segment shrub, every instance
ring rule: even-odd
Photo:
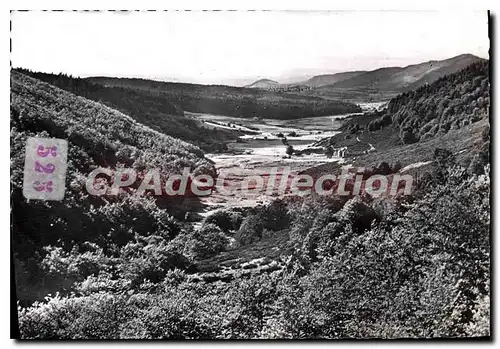
[[[223,231],[227,233],[231,231],[238,230],[241,224],[243,217],[241,213],[235,211],[225,210],[218,210],[209,216],[204,219],[203,224],[213,224],[219,227]]]
[[[393,164],[392,164],[391,168],[391,172],[393,173],[397,173],[398,172],[402,169],[402,165],[400,161],[398,161]]]
[[[387,175],[391,173],[391,168],[387,162],[381,162],[378,166],[378,170],[377,172],[382,175]]]
[[[217,254],[225,249],[228,243],[228,239],[219,227],[214,224],[208,224],[202,225],[201,229],[192,233],[190,237],[190,245],[191,243],[190,252],[192,257],[196,260],[208,258]]]
[[[250,215],[243,219],[242,223],[239,229],[235,235],[235,239],[242,245],[247,245],[251,243],[255,242],[261,239],[264,227],[263,223],[258,216]]]
[[[169,270],[178,269],[185,269],[189,264],[187,258],[176,250],[174,246],[162,242],[142,243],[130,243],[121,250],[121,262],[118,268],[120,275],[124,278],[131,281],[133,287],[140,285],[145,279],[155,283],[162,281]]]
[[[418,139],[415,135],[411,129],[401,130],[400,137],[401,141],[405,144],[410,144],[414,143],[418,141]]]
[[[279,231],[288,227],[290,223],[290,217],[288,213],[288,208],[286,202],[282,200],[278,199],[273,201],[269,204],[260,209],[257,215],[258,219],[262,222],[264,229],[275,231]]]
[[[482,138],[483,141],[486,142],[490,140],[490,126],[488,125],[485,127],[484,127],[481,134]]]

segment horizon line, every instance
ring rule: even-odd
[[[298,85],[314,77],[320,76],[331,75],[353,72],[361,72],[366,73],[376,71],[382,69],[399,68],[406,69],[406,68],[427,63],[444,61],[463,56],[471,56],[485,60],[489,60],[489,54],[487,58],[470,53],[463,53],[448,58],[440,59],[430,59],[419,63],[415,63],[404,66],[382,66],[369,70],[362,69],[344,70],[314,74],[304,80],[296,81],[285,83],[281,82],[272,76],[258,76],[246,77],[226,78],[222,80],[247,80],[252,81],[248,84],[242,85],[237,85],[225,83],[209,83],[195,82],[181,81],[175,78],[153,76],[155,77],[142,75],[144,76],[125,75],[121,76],[113,75],[80,75],[62,71],[54,72],[38,71],[19,66],[16,67],[11,64],[11,69],[19,69],[28,70],[37,73],[58,75],[61,74],[81,79],[104,78],[127,79],[133,79],[168,83],[213,86],[223,86],[243,88],[256,82],[263,80],[271,80],[283,85]],[[176,79],[179,81],[166,80],[164,79]]]

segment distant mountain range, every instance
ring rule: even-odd
[[[300,84],[312,87],[320,87],[337,83],[346,80],[350,79],[362,74],[366,73],[368,71],[354,71],[352,72],[345,72],[333,74],[329,74],[319,75],[313,77],[303,82],[299,83]]]
[[[305,81],[295,83],[294,85],[303,85],[312,88],[322,95],[328,95],[328,92],[337,92],[341,90],[348,90],[355,91],[368,90],[376,92],[402,92],[415,89],[426,84],[429,84],[446,75],[457,72],[475,62],[483,61],[485,60],[470,54],[464,54],[449,59],[438,61],[430,61],[419,64],[402,67],[391,67],[381,68],[370,71],[356,71],[344,72],[333,74],[317,75]],[[272,89],[289,86],[291,84],[280,84],[276,81],[267,79],[261,79],[247,86],[251,88]]]
[[[275,87],[280,86],[280,83],[276,81],[268,79],[261,79],[256,81],[251,84],[245,86],[243,87],[252,88],[256,88],[267,89]]]
[[[403,68],[395,67],[383,68],[357,75],[349,79],[343,80],[328,86],[327,88],[331,86],[337,88],[359,88],[368,87],[384,91],[398,91],[411,90],[433,82],[443,76],[457,72],[471,64],[479,61],[483,61],[483,59],[469,54],[465,54],[441,61],[431,61],[415,65],[411,65]]]

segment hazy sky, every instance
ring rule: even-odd
[[[387,66],[404,66],[429,60],[447,58],[464,53],[471,53],[487,59],[489,46],[486,12],[243,12],[35,12],[12,12],[12,63],[14,67],[23,67],[46,72],[63,72],[81,76],[103,75],[143,77],[188,82],[242,84],[263,77],[285,80],[295,77],[311,76],[316,74],[352,70],[369,70]]]

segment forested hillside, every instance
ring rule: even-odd
[[[181,256],[163,244],[181,232],[182,225],[175,217],[184,218],[184,211],[192,209],[176,199],[170,200],[160,197],[155,200],[150,197],[135,197],[124,195],[103,198],[89,195],[85,188],[86,175],[98,166],[109,168],[129,167],[141,170],[158,167],[163,174],[180,173],[182,168],[187,166],[198,172],[214,173],[213,167],[199,148],[160,133],[138,123],[129,117],[98,103],[79,97],[17,72],[11,72],[11,218],[18,298],[22,305],[42,298],[46,294],[70,289],[70,285],[80,278],[100,270],[101,266],[88,259],[96,254],[104,257],[112,255],[123,260],[111,268],[136,269],[137,277],[163,265],[164,273],[171,266],[183,264]],[[67,139],[69,147],[65,197],[63,201],[26,201],[22,192],[26,138],[31,137],[51,137]],[[156,251],[158,265],[150,266],[142,265],[126,256],[127,251],[121,249],[129,243],[133,244],[137,258],[147,249]],[[50,265],[46,262],[56,255],[65,255],[69,253],[76,258],[73,273],[60,274],[61,264]]]
[[[109,108],[14,72],[12,76],[11,139],[12,230],[15,255],[19,326],[22,338],[64,339],[73,338],[115,339],[227,339],[272,338],[287,339],[340,338],[477,337],[490,335],[490,160],[478,165],[480,171],[469,171],[456,161],[455,152],[437,147],[428,153],[431,163],[415,180],[411,195],[382,198],[362,196],[289,197],[247,209],[224,208],[208,216],[197,229],[165,201],[125,196],[106,201],[89,197],[82,189],[86,173],[96,165],[145,167],[158,166],[168,173],[186,165],[211,174],[213,169],[198,148],[156,132]],[[31,135],[69,139],[70,147],[66,198],[60,202],[26,202],[21,193],[25,138]],[[400,127],[416,117],[414,97],[418,95],[431,103],[432,95],[421,88],[411,98],[401,97],[386,112],[392,122],[376,131],[365,132],[364,125],[352,130],[357,136],[399,134]],[[474,79],[481,75],[479,86],[483,85],[484,67],[479,65],[466,69],[436,91],[439,95],[449,95],[452,101],[460,99],[455,89],[471,81],[470,93],[478,99]],[[480,137],[474,147],[489,148],[489,130]],[[398,152],[418,144],[406,145],[401,143],[392,150]],[[389,172],[397,172],[400,167],[385,166]],[[378,150],[377,156],[391,156]]]
[[[490,131],[489,124],[490,93],[489,70],[489,61],[483,61],[473,64],[454,74],[448,75],[416,90],[400,94],[391,100],[385,109],[375,112],[369,112],[349,118],[341,127],[342,133],[320,141],[317,145],[340,147],[348,147],[348,157],[356,157],[355,163],[367,165],[376,165],[384,161],[391,163],[400,162],[408,164],[431,160],[424,154],[443,143],[454,153],[459,153],[459,162],[472,173],[481,173],[484,165],[489,162],[490,145],[489,138]]]
[[[15,70],[24,74],[49,83],[72,93],[104,104],[128,115],[137,121],[167,135],[193,143],[208,151],[224,150],[223,141],[228,140],[233,140],[238,136],[233,132],[219,129],[207,128],[198,122],[185,116],[181,107],[177,104],[173,103],[170,97],[158,91],[140,90],[135,90],[118,87],[108,87],[90,82],[90,81],[61,74],[46,74],[20,69]]]
[[[292,94],[255,89],[215,85],[203,85],[162,82],[140,79],[95,77],[87,80],[107,86],[115,86],[122,87],[136,91],[148,91],[152,93],[160,93],[185,111],[248,118],[254,117],[280,119],[294,119],[308,117],[343,114],[360,112],[361,108],[354,104],[346,102]]]
[[[403,92],[412,91],[427,84],[431,84],[440,78],[447,75],[455,73],[474,63],[487,61],[470,54],[462,54],[462,55],[439,61],[430,61],[403,67],[385,67],[359,74],[354,74],[352,77],[320,86],[310,91],[305,91],[303,94],[351,101],[388,100]]]
[[[347,72],[343,72],[334,74],[328,74],[318,75],[300,83],[307,86],[316,87],[320,87],[337,83],[346,80],[350,79],[362,74],[366,73],[366,71],[351,71]]]
[[[426,84],[430,84],[439,78],[456,72],[474,63],[483,61],[485,60],[469,54],[466,54],[439,61],[431,61],[404,67],[392,67],[382,68],[360,74],[349,79],[345,79],[328,86],[324,86],[324,89],[333,88],[343,88],[347,89],[366,88],[371,88],[383,91],[404,91],[413,90]]]
[[[199,149],[142,127],[122,114],[15,72],[12,76],[12,217],[21,338],[171,339],[206,338],[352,338],[463,337],[486,336],[490,335],[490,203],[489,165],[484,166],[483,174],[469,173],[455,162],[452,152],[440,148],[434,152],[433,165],[418,183],[411,196],[380,200],[367,196],[358,197],[290,198],[247,210],[221,210],[208,217],[198,230],[184,224],[148,198],[122,197],[115,201],[94,200],[81,191],[84,174],[98,164],[116,166],[123,161],[133,166],[159,165],[170,171],[185,164],[211,171]],[[25,139],[30,135],[67,138],[70,143],[67,197],[61,202],[25,202],[20,191]],[[213,273],[203,275],[201,268],[225,253],[232,253],[236,261],[229,275],[222,265]],[[266,269],[252,271],[253,264],[240,261],[252,248],[269,263]],[[121,149],[128,149],[132,152],[122,160]]]
[[[450,131],[462,128],[489,117],[490,99],[489,65],[487,61],[483,62],[475,63],[457,73],[446,76],[429,85],[424,86],[414,91],[403,93],[392,99],[385,110],[353,119],[345,127],[352,133],[358,134],[362,132],[369,131],[362,137],[375,141],[380,137],[400,140],[392,145],[415,143],[444,135]]]
[[[412,196],[383,202],[369,197],[312,199],[308,198],[280,201],[249,211],[223,210],[209,217],[198,232],[181,234],[160,248],[152,241],[165,241],[160,236],[138,237],[114,253],[90,243],[80,250],[48,248],[41,267],[53,277],[64,278],[74,294],[60,293],[28,307],[19,307],[19,324],[23,338],[167,339],[340,338],[476,337],[490,335],[490,252],[489,175],[471,176],[455,164],[450,152],[436,151],[436,165]],[[231,253],[238,262],[253,247],[265,259],[276,258],[259,272],[252,263],[237,264],[229,271],[221,265],[212,273],[202,277],[190,275],[198,269],[187,268],[189,263],[205,266],[222,253]],[[183,259],[170,257],[175,251],[182,251]]]
[[[490,100],[489,61],[484,61],[471,65],[457,73],[446,76],[429,85],[424,86],[414,91],[405,93],[391,100],[387,109],[388,115],[391,115],[393,123],[402,131],[402,138],[405,143],[416,141],[447,133],[451,129],[457,129],[488,117],[489,113]]]

